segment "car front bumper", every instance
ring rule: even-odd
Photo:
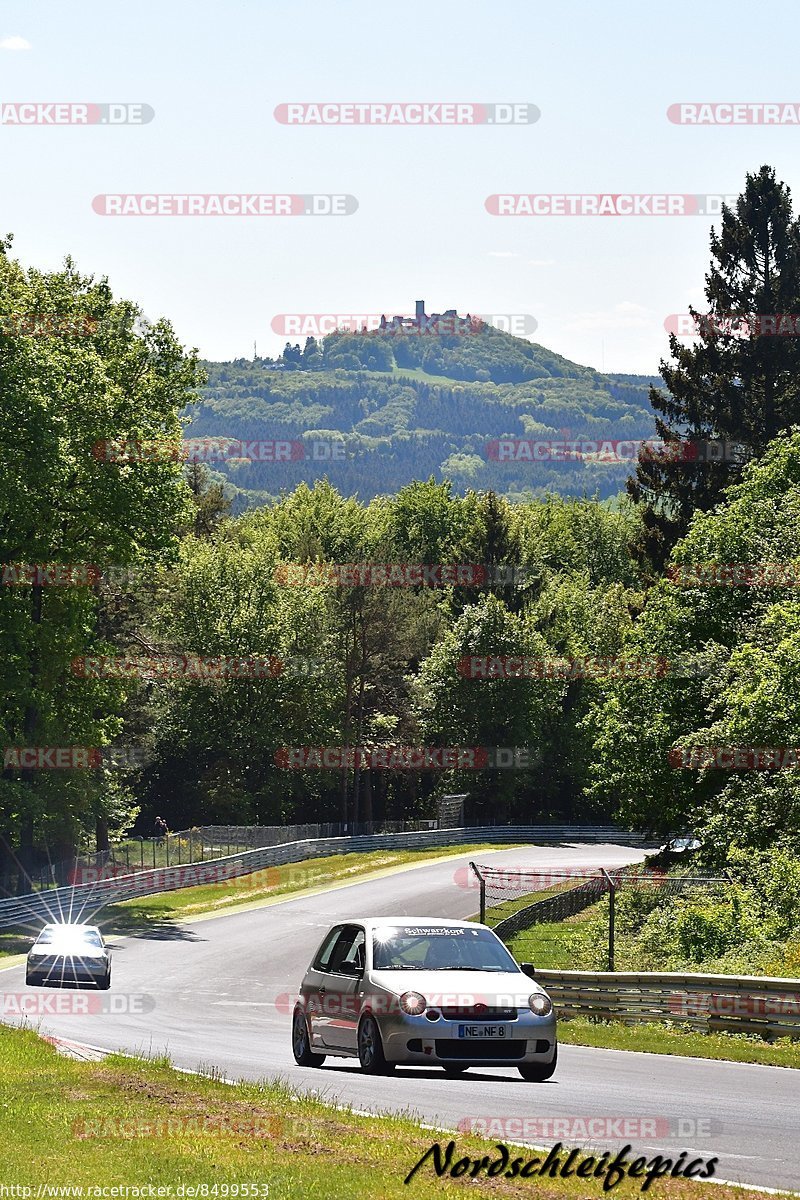
[[[433,1063],[440,1064],[489,1065],[548,1064],[553,1061],[557,1040],[555,1014],[542,1017],[529,1013],[520,1012],[516,1020],[487,1023],[503,1026],[503,1037],[466,1037],[461,1035],[460,1027],[481,1024],[472,1020],[439,1019],[431,1020],[425,1016],[408,1016],[404,1014],[385,1015],[378,1018],[384,1054],[388,1062],[416,1064]]]
[[[105,982],[110,968],[107,963],[89,963],[68,959],[57,959],[41,963],[28,961],[26,974],[30,984],[36,986],[55,986],[89,984],[98,985]]]

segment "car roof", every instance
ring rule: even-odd
[[[349,924],[358,924],[363,925],[369,930],[377,928],[382,928],[398,926],[428,926],[433,927],[438,926],[476,929],[474,928],[489,928],[477,922],[437,917],[397,915],[398,916],[366,917],[353,917],[335,922],[334,925]]]
[[[40,932],[44,932],[50,930],[63,930],[89,932],[100,934],[100,929],[96,926],[84,923],[70,922],[54,922],[45,924]]]

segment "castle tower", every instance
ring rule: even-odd
[[[425,318],[425,304],[424,300],[417,300],[415,304],[415,315],[417,325],[423,325]]]

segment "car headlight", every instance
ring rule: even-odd
[[[551,999],[544,993],[538,992],[530,995],[528,1002],[530,1009],[535,1015],[542,1016],[549,1015],[553,1007]]]
[[[408,1015],[416,1016],[421,1015],[425,1012],[426,1006],[426,1001],[424,996],[415,991],[408,991],[400,996],[399,1003],[401,1010]]]

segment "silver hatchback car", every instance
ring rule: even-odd
[[[494,932],[482,924],[441,918],[359,918],[337,924],[327,933],[303,979],[292,1020],[292,1049],[297,1064],[318,1068],[329,1056],[358,1058],[365,1074],[386,1074],[399,1064],[436,1065],[453,1075],[475,1066],[515,1066],[525,1080],[544,1081],[554,1073],[557,1060],[556,1021],[550,996],[531,978],[534,969],[527,963],[520,967]]]

